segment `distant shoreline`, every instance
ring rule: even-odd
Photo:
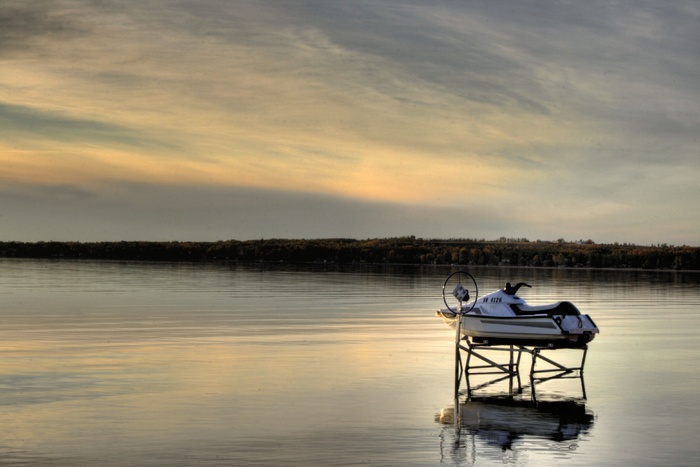
[[[236,261],[249,262],[326,263],[355,264],[423,264],[477,266],[508,266],[554,268],[628,269],[700,271],[700,247],[658,245],[654,246],[641,246],[629,244],[597,244],[589,240],[584,242],[508,240],[491,241],[470,239],[423,239],[412,237],[396,237],[360,240],[352,239],[270,239],[240,241],[232,240],[210,242],[148,241],[89,242],[0,242],[0,258],[33,258],[192,262]]]

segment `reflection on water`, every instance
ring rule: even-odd
[[[586,364],[586,403],[563,413],[556,403],[545,410],[541,402],[580,396],[581,386],[577,381],[548,381],[538,393],[538,406],[508,405],[475,399],[465,406],[457,434],[453,426],[435,422],[435,414],[454,401],[454,333],[433,315],[441,302],[441,286],[450,268],[436,267],[124,263],[120,262],[0,260],[0,465],[390,465],[467,465],[475,458],[515,465],[659,465],[693,465],[700,453],[697,441],[700,407],[696,402],[700,376],[692,370],[700,357],[699,275],[693,273],[479,268],[472,270],[484,292],[518,280],[533,284],[526,301],[535,304],[568,299],[594,318],[602,332],[590,346]]]
[[[455,435],[450,454],[451,457],[471,457],[472,465],[478,458],[477,443],[498,448],[499,451],[546,450],[551,448],[550,442],[561,443],[560,447],[551,452],[576,449],[579,438],[590,431],[594,423],[595,416],[586,406],[583,400],[570,399],[533,401],[529,399],[510,397],[493,396],[472,398],[463,403],[443,409],[435,418],[438,423],[454,427]],[[485,456],[496,455],[498,451],[486,452],[480,451]]]

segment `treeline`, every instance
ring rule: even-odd
[[[561,239],[555,242],[541,241],[531,242],[524,239],[505,239],[490,241],[469,239],[429,240],[412,237],[358,240],[352,239],[320,239],[310,240],[276,239],[240,241],[234,240],[211,242],[148,242],[132,241],[110,242],[0,242],[0,257],[13,258],[52,258],[151,261],[216,261],[322,263],[371,263],[487,265],[545,267],[632,268],[647,269],[700,270],[700,247],[658,245],[654,246],[639,246],[628,244],[596,244],[590,241],[567,242]]]

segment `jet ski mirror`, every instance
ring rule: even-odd
[[[460,283],[458,283],[456,287],[454,289],[452,293],[453,296],[460,302],[464,302],[469,300],[469,293],[467,289]]]

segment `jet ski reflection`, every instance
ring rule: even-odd
[[[592,428],[596,416],[588,410],[583,402],[576,400],[535,401],[510,397],[474,397],[457,405],[457,414],[454,407],[444,408],[436,417],[436,422],[447,425],[453,425],[457,431],[463,430],[491,445],[497,446],[504,450],[510,450],[515,441],[528,438],[543,439],[559,442],[574,441]]]

